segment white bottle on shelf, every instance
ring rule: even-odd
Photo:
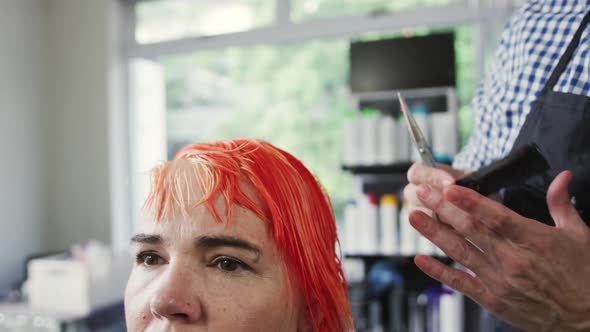
[[[344,138],[343,136],[344,146],[343,161],[344,165],[353,166],[357,165],[361,162],[360,151],[361,130],[359,116],[356,114],[351,114],[346,117],[344,128]]]
[[[378,206],[377,198],[375,194],[362,195],[361,202],[359,205],[361,214],[360,217],[361,226],[358,233],[361,240],[359,251],[360,253],[370,255],[377,254],[379,250],[378,243]]]
[[[411,144],[410,135],[404,117],[400,117],[395,120],[396,128],[396,144],[395,154],[394,158],[395,162],[404,162],[410,160],[410,152]]]
[[[386,165],[394,163],[395,160],[396,146],[397,145],[396,132],[397,127],[394,118],[390,115],[382,115],[379,124],[379,140],[378,145],[379,149],[378,154],[377,163],[380,164]]]
[[[454,290],[452,294],[443,294],[440,299],[439,310],[440,332],[445,332],[464,331],[464,301],[463,296]]]
[[[415,255],[417,247],[417,239],[416,232],[409,222],[409,210],[406,202],[404,202],[400,211],[399,217],[400,245],[400,255]]]
[[[452,161],[457,152],[458,146],[458,138],[455,113],[447,112],[436,112],[431,114],[431,124],[432,140],[431,142],[434,156],[438,160],[451,162]]]
[[[346,253],[351,254],[357,254],[359,245],[358,240],[359,218],[358,207],[355,202],[349,202],[344,209],[344,249]]]
[[[378,146],[379,121],[380,117],[378,111],[373,109],[362,109],[360,118],[361,124],[361,132],[360,145],[361,149],[360,153],[361,159],[361,165],[369,165],[369,166],[377,164],[377,157],[379,149]]]
[[[388,255],[393,255],[399,252],[398,233],[398,211],[399,205],[397,197],[392,194],[386,194],[381,197],[379,208],[380,214],[380,236],[381,234],[380,242],[381,254]]]

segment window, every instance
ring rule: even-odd
[[[139,2],[135,9],[136,16],[135,37],[138,43],[150,43],[187,37],[200,37],[239,32],[270,25],[274,21],[275,2],[271,0],[200,0],[196,1],[180,0],[169,0],[165,1],[155,1]]]
[[[361,14],[376,15],[398,12],[410,9],[416,9],[434,6],[433,7],[451,4],[464,4],[463,0],[425,0],[403,1],[361,0],[294,0],[292,3],[292,17],[294,21],[300,21],[321,18],[348,15],[357,15]]]
[[[329,191],[337,213],[351,196],[351,177],[340,170],[342,143],[341,125],[346,113],[352,111],[346,86],[348,40],[316,40],[296,44],[231,48],[163,58],[162,63],[166,77],[167,104],[166,123],[168,157],[172,156],[177,149],[190,142],[236,137],[255,137],[265,139],[294,154],[312,169]]]
[[[463,110],[463,136],[467,135],[470,121],[469,104],[477,79],[476,65],[483,62],[484,52],[477,52],[478,39],[488,24],[482,24],[487,16],[477,11],[487,7],[468,7],[463,0],[302,0],[194,1],[138,1],[133,8],[137,22],[132,28],[135,42],[128,46],[132,58],[148,58],[159,68],[157,76],[151,67],[144,73],[140,70],[135,77],[143,83],[159,80],[164,89],[162,121],[148,121],[152,127],[147,130],[154,145],[154,135],[160,137],[165,151],[162,158],[170,157],[182,146],[190,142],[242,136],[263,138],[291,152],[305,163],[321,179],[333,201],[337,217],[352,194],[352,178],[341,170],[342,144],[342,123],[347,114],[354,111],[347,85],[348,77],[348,47],[352,38],[376,39],[407,34],[424,34],[436,31],[456,31],[458,97]],[[154,159],[137,158],[131,172],[143,172],[154,164]],[[439,9],[457,12],[452,21],[440,23]],[[152,114],[144,108],[135,112],[131,122],[141,122]],[[149,150],[140,130],[134,130],[133,141],[142,143],[141,151]],[[148,98],[152,93],[139,89],[131,98]],[[492,17],[496,25],[503,25],[509,12],[505,10],[500,18]],[[136,189],[132,196],[139,202],[142,189]],[[400,21],[400,13],[410,13]],[[153,125],[165,127],[154,131]]]

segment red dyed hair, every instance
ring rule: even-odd
[[[315,331],[352,331],[353,325],[347,295],[347,287],[340,260],[336,253],[337,236],[335,220],[329,198],[313,175],[297,158],[265,141],[250,139],[233,139],[221,141],[188,145],[179,151],[171,162],[165,163],[154,169],[151,190],[144,206],[153,210],[156,222],[178,209],[186,213],[193,207],[205,203],[217,221],[222,222],[213,204],[218,195],[223,196],[227,209],[227,222],[232,223],[232,204],[237,204],[250,210],[267,223],[272,237],[285,262],[288,278],[292,289],[300,288]],[[188,177],[176,171],[179,163],[188,163],[194,170],[199,183],[187,183]],[[191,202],[188,186],[199,185],[204,195],[199,201]],[[264,206],[259,206],[243,190],[242,181],[249,183]]]

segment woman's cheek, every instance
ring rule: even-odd
[[[128,331],[142,331],[147,327],[154,318],[151,312],[149,303],[151,298],[149,283],[150,278],[149,278],[135,267],[126,286],[124,301],[126,322]]]
[[[210,318],[214,318],[217,322],[224,326],[214,325],[221,330],[246,331],[294,331],[300,303],[295,304],[288,289],[288,284],[274,276],[267,278],[255,277],[219,279],[214,283],[210,281],[207,290],[207,296],[210,312]]]

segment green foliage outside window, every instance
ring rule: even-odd
[[[347,201],[351,198],[352,186],[351,176],[341,171],[343,123],[347,115],[355,111],[351,103],[347,85],[348,79],[348,39],[314,40],[302,43],[283,45],[268,45],[230,48],[159,59],[165,69],[167,97],[169,156],[182,145],[190,142],[242,136],[263,138],[292,153],[303,161],[316,175],[325,186],[331,197],[338,217]],[[456,36],[458,92],[461,105],[467,105],[472,95],[474,84],[473,70],[474,55],[471,29],[467,27],[455,28]],[[194,132],[181,138],[174,135],[177,123],[172,120],[180,113],[195,114],[194,127]],[[380,38],[393,34],[369,34],[365,38]],[[432,32],[426,29],[416,29],[416,33],[422,34]],[[407,2],[413,4],[413,0],[396,0],[395,3]],[[465,123],[471,122],[468,116]],[[392,1],[381,1],[388,4]]]

